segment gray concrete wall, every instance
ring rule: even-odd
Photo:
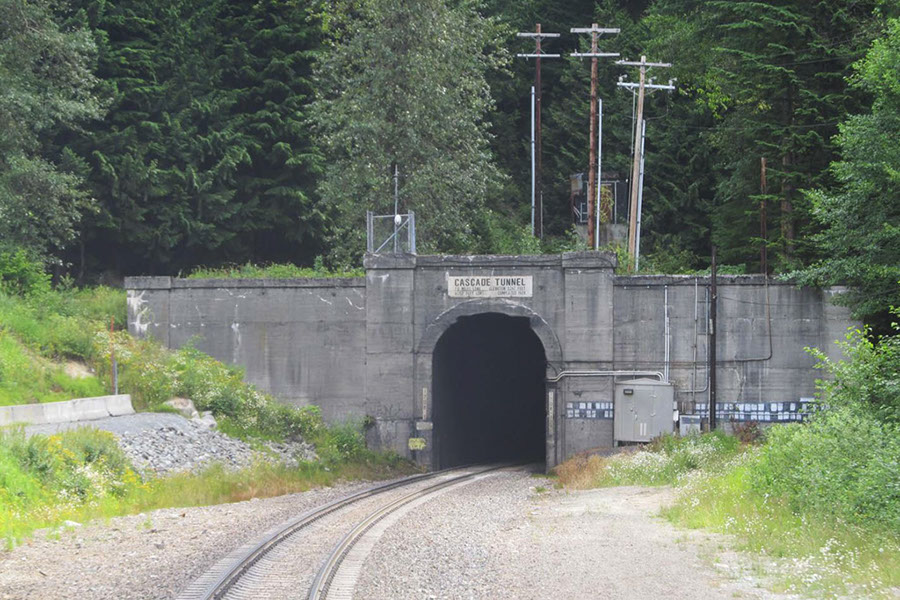
[[[762,276],[720,276],[718,282],[717,399],[718,403],[795,403],[815,395],[815,379],[822,374],[813,368],[816,361],[804,348],[816,346],[834,357],[839,351],[833,342],[844,337],[847,328],[853,324],[847,309],[834,305],[830,298],[841,289],[800,288],[787,283],[769,280],[768,286]],[[635,276],[616,278],[614,295],[615,345],[615,368],[620,369],[636,368],[665,371],[666,315],[669,323],[669,380],[675,384],[676,398],[682,412],[692,413],[697,406],[704,411],[709,398],[707,361],[708,357],[708,299],[709,278],[682,276]]]
[[[366,315],[365,281],[360,279],[219,280],[132,277],[126,279],[129,308],[129,330],[136,335],[151,335],[173,349],[189,343],[223,362],[244,367],[247,381],[293,405],[315,404],[321,406],[326,419],[334,421],[365,415]]]
[[[366,257],[366,279],[250,280],[182,280],[163,277],[127,279],[130,330],[137,335],[152,335],[174,349],[190,342],[220,360],[245,367],[248,380],[291,404],[317,403],[331,422],[362,414],[375,417],[375,427],[369,431],[369,442],[431,464],[433,351],[442,334],[462,316],[491,312],[526,318],[547,354],[547,457],[551,465],[580,450],[613,444],[613,422],[608,412],[595,410],[614,401],[614,371],[667,371],[682,413],[703,412],[708,401],[708,279],[683,276],[614,276],[615,257],[607,253],[582,252],[551,256],[443,256],[375,255]],[[817,372],[805,347],[818,347],[832,355],[851,322],[848,311],[831,303],[830,297],[841,290],[804,289],[756,276],[724,276],[719,279],[718,401],[724,405],[795,404],[814,395]],[[448,294],[449,276],[532,276],[534,290],[530,297],[459,299]],[[605,376],[555,378],[570,371],[606,371]],[[424,438],[427,449],[410,452],[409,438]]]

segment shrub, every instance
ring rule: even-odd
[[[50,290],[50,277],[44,270],[43,265],[39,262],[31,260],[25,250],[19,250],[12,252],[0,252],[0,290],[9,293],[19,295],[27,295],[43,293]]]
[[[325,429],[318,407],[297,408],[278,403],[275,399],[243,381],[242,370],[224,364],[189,345],[172,352],[151,339],[138,340],[123,332],[98,331],[94,339],[94,353],[98,358],[96,364],[101,377],[108,377],[110,351],[114,348],[119,366],[120,391],[131,394],[134,405],[139,409],[152,408],[175,396],[190,398],[199,411],[211,411],[220,421],[220,428],[230,434],[242,438],[253,437],[283,439],[298,435],[309,441],[313,441]]]
[[[325,278],[348,277],[361,277],[365,275],[363,269],[344,269],[332,270],[325,267],[322,260],[317,258],[313,267],[300,267],[291,263],[260,265],[249,263],[242,265],[228,265],[216,268],[199,267],[190,273],[186,278],[195,279],[228,279],[251,278],[279,279],[292,278]]]
[[[872,339],[870,329],[849,331],[844,341],[839,344],[847,360],[832,361],[820,350],[809,350],[819,361],[818,367],[825,370],[833,377],[829,380],[819,382],[825,403],[829,406],[858,406],[864,410],[873,411],[876,419],[900,425],[900,325],[893,323],[895,335],[881,336],[876,341]],[[894,314],[900,316],[899,310],[893,309]]]
[[[783,499],[795,514],[820,514],[858,524],[889,528],[900,534],[900,428],[880,421],[867,412],[853,407],[835,407],[819,413],[808,423],[772,428],[757,460],[748,467],[748,476],[754,490],[758,493]]]

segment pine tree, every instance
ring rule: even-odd
[[[92,269],[111,268],[118,272],[178,272],[199,264],[290,259],[310,263],[318,250],[323,219],[313,200],[317,153],[302,114],[310,96],[308,81],[313,52],[319,47],[321,25],[308,5],[280,2],[237,4],[222,0],[143,2],[119,0],[91,13],[100,48],[100,72],[111,98],[110,118],[71,143],[92,166],[91,182],[103,212],[89,224],[87,254],[95,259]]]
[[[826,168],[835,151],[831,139],[842,116],[861,107],[862,98],[847,87],[845,80],[849,68],[876,30],[878,16],[873,13],[876,2],[855,3],[851,6],[838,2],[802,3],[784,0],[770,3],[747,2],[661,0],[655,4],[656,33],[666,37],[669,48],[684,50],[678,74],[682,84],[715,118],[715,123],[703,137],[716,154],[716,186],[713,218],[714,238],[723,249],[724,261],[750,264],[758,253],[758,207],[760,199],[760,157],[767,157],[771,243],[781,270],[812,257],[803,240],[810,231],[809,205],[798,190],[826,182]]]

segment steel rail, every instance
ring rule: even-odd
[[[453,478],[442,481],[411,493],[375,510],[353,528],[334,548],[318,572],[308,595],[308,600],[325,600],[328,596],[330,588],[344,560],[353,548],[365,535],[372,527],[385,518],[411,502],[434,493],[442,489],[489,472],[512,467],[515,464],[501,464],[478,469]]]
[[[237,549],[196,580],[178,596],[178,600],[219,600],[263,557],[294,534],[322,518],[358,501],[395,489],[426,480],[436,478],[461,468],[454,468],[409,477],[393,482],[372,487],[336,500],[306,512],[268,532],[261,538]]]

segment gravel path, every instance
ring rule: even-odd
[[[672,498],[672,491],[658,488],[614,488],[581,492],[535,491],[548,483],[521,472],[505,472],[452,491],[427,502],[388,529],[372,551],[355,588],[355,599],[451,598],[456,599],[541,599],[552,598],[638,600],[657,598],[720,600],[737,598],[780,598],[758,588],[755,582],[717,572],[702,556],[714,555],[722,538],[677,530],[653,515]]]

